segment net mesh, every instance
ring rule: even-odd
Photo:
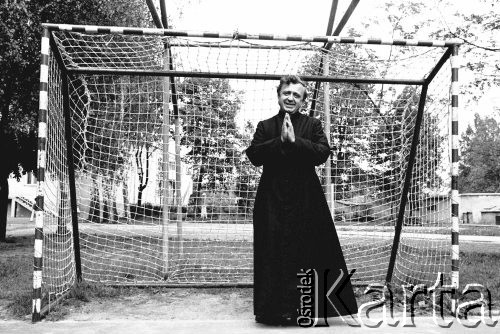
[[[429,74],[443,53],[443,49],[402,46],[335,44],[328,50],[317,44],[272,41],[228,40],[52,32],[62,61],[68,69],[89,68],[94,69],[139,70],[133,74],[68,74],[68,108],[71,124],[72,147],[69,153],[74,165],[83,278],[87,280],[116,284],[251,284],[253,275],[252,222],[253,202],[261,171],[250,164],[244,153],[252,138],[257,122],[277,113],[276,80],[216,78],[222,73],[324,75],[332,77],[419,80]],[[356,285],[384,281],[387,273],[418,109],[421,87],[401,84],[336,82],[318,84],[309,81],[308,107],[303,111],[321,119],[332,147],[332,156],[317,172],[323,184],[349,269],[357,269],[352,279]],[[404,218],[393,278],[396,283],[434,283],[438,272],[448,272],[450,267],[450,142],[449,96],[451,68],[446,62],[429,86]],[[75,271],[69,196],[68,157],[65,138],[62,72],[52,55],[50,64],[47,172],[45,186],[44,286],[51,293],[61,293],[74,283]],[[183,75],[172,80],[151,72],[168,69],[170,64],[173,71],[206,72],[213,75],[202,77]],[[171,63],[164,50],[165,44],[171,46]]]

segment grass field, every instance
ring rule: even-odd
[[[52,309],[47,318],[53,320],[77,316],[83,319],[91,313],[95,316],[119,317],[123,315],[148,317],[189,318],[197,317],[201,318],[228,319],[236,317],[252,316],[252,288],[203,288],[199,289],[187,288],[168,288],[152,287],[148,288],[114,287],[81,284],[72,290],[69,299]],[[11,238],[8,243],[0,243],[0,320],[30,318],[32,295],[33,237],[20,236]],[[500,277],[497,272],[500,267],[500,247],[479,243],[462,243],[460,255],[460,288],[463,289],[468,282],[481,284],[490,291],[493,310],[498,313],[500,298]],[[428,297],[423,297],[421,301],[418,313],[429,313],[431,310]],[[368,301],[370,297],[364,294],[364,288],[356,288],[358,304]],[[461,301],[477,298],[476,294],[471,294],[466,299],[462,297]],[[206,305],[218,305],[219,301],[225,304],[225,308]],[[163,314],[156,313],[155,309],[161,309]],[[400,300],[395,304],[401,306]],[[134,308],[127,307],[130,303]],[[248,275],[248,270],[242,271]]]
[[[490,236],[500,236],[500,225],[460,225],[460,234],[465,235]]]
[[[100,230],[91,234],[80,231],[80,241],[82,268],[86,280],[114,284],[143,285],[208,283],[239,284],[251,284],[253,277],[253,246],[250,240],[234,240],[221,238],[222,234],[209,235],[211,231],[186,234],[182,242],[182,253],[179,240],[174,237],[169,238],[168,246],[168,266],[163,261],[164,252],[161,235],[151,233],[147,235],[121,229],[118,236],[114,231]],[[383,282],[387,272],[393,241],[388,234],[371,238],[359,232],[343,235],[345,259],[349,268],[356,268],[356,272],[352,279],[355,284],[367,284],[371,282]],[[449,248],[444,240],[438,238],[436,243],[406,238],[400,245],[400,255],[394,274],[395,281],[432,283],[436,280],[434,272],[447,270],[449,266],[445,259],[449,257]],[[54,234],[46,234],[45,242],[47,246],[44,251],[46,284],[51,285],[51,291],[58,291],[58,287],[64,289],[65,279],[50,279],[70,276],[69,281],[74,277],[71,272],[71,258],[64,249],[69,249],[71,241],[67,235]]]

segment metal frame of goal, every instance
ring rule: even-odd
[[[44,24],[41,50],[38,163],[34,267],[33,322],[49,309],[41,301],[61,299],[81,279],[113,285],[210,286],[252,286],[252,205],[260,170],[251,166],[244,156],[257,122],[277,112],[275,87],[283,74],[297,73],[309,84],[309,105],[302,111],[322,120],[333,151],[326,164],[318,168],[349,268],[358,270],[352,279],[355,284],[378,282],[412,284],[432,284],[439,273],[447,273],[453,287],[458,287],[458,61],[459,40],[427,41],[326,36],[282,36],[264,34],[201,32],[155,29]]]

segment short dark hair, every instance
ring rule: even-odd
[[[307,98],[307,87],[305,83],[299,76],[295,75],[286,75],[280,78],[280,82],[277,88],[278,97],[281,91],[281,89],[284,85],[297,84],[301,84],[305,89],[303,99],[304,102]]]

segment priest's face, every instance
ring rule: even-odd
[[[302,84],[297,83],[297,84],[292,83],[288,85],[283,85],[279,94],[278,99],[278,103],[280,107],[280,110],[284,111],[288,113],[293,114],[300,110],[304,102],[305,88]]]

